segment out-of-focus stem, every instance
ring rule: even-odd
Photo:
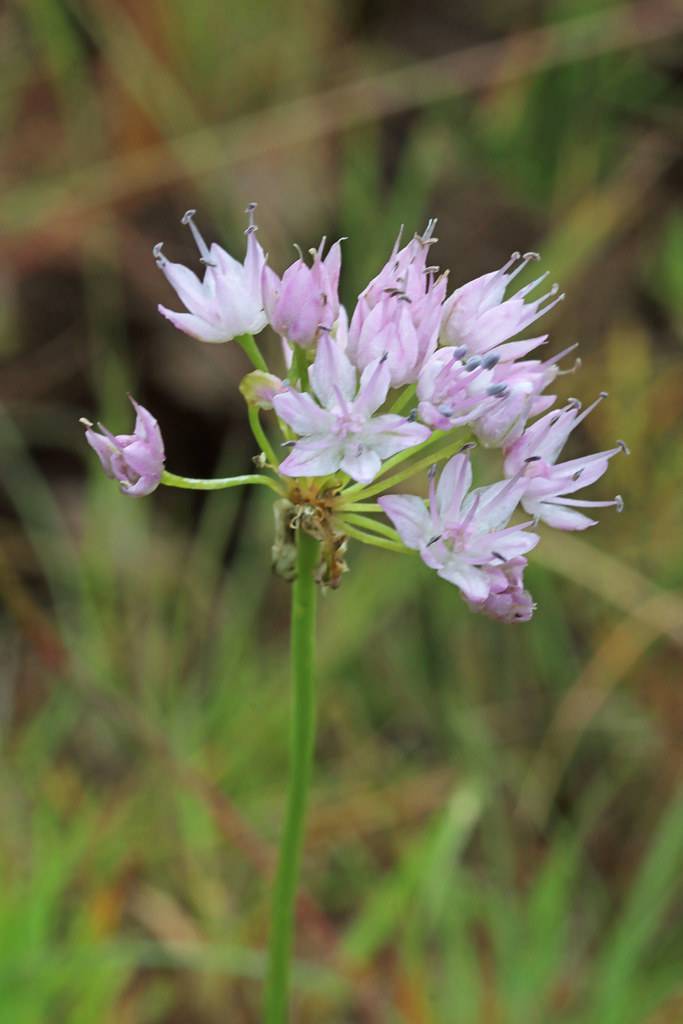
[[[287,1024],[289,1017],[290,976],[295,917],[296,895],[313,758],[315,729],[315,694],[313,672],[316,607],[316,585],[314,574],[318,559],[318,542],[300,528],[297,532],[297,574],[293,587],[291,615],[290,652],[293,693],[290,742],[290,773],[285,822],[280,845],[278,866],[273,892],[264,1024]]]
[[[161,478],[161,484],[182,489],[201,490],[211,491],[252,484],[258,484],[268,487],[282,497],[284,493],[275,480],[259,474],[251,474],[225,478],[206,479],[190,478],[164,471]]]

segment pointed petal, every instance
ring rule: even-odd
[[[321,437],[309,437],[297,442],[289,455],[279,466],[279,471],[288,476],[326,476],[336,472],[340,467],[343,454],[343,446],[334,438],[326,435]]]
[[[445,563],[438,571],[438,575],[445,580],[457,586],[469,601],[477,603],[485,601],[489,595],[490,589],[489,579],[486,573],[476,567],[464,565],[460,562],[453,561]]]
[[[542,521],[553,528],[565,531],[575,531],[584,530],[597,524],[598,520],[593,520],[585,515],[567,507],[545,503],[540,503],[534,510]]]
[[[369,421],[362,435],[363,441],[383,459],[389,458],[393,455],[408,448],[421,444],[431,436],[431,431],[427,426],[409,421],[405,418],[395,414],[384,414]]]
[[[160,304],[157,310],[178,329],[198,340],[211,343],[219,343],[231,340],[226,335],[224,328],[214,326],[194,314],[188,313],[178,313],[168,309]]]
[[[278,416],[286,422],[298,435],[309,435],[329,433],[334,425],[334,417],[328,412],[320,407],[309,393],[303,393],[290,389],[273,397],[273,406]]]
[[[352,443],[346,447],[340,468],[356,481],[360,483],[369,483],[376,477],[381,468],[381,459],[377,452],[362,445]]]
[[[379,498],[378,502],[395,527],[404,544],[413,549],[417,550],[431,539],[432,527],[430,515],[423,499],[413,495],[387,495]]]
[[[338,405],[337,388],[346,401],[351,401],[356,393],[357,377],[356,370],[338,344],[327,334],[323,334],[319,342],[315,359],[309,370],[309,376],[312,387],[322,405],[327,408]]]
[[[465,496],[471,487],[472,479],[472,471],[470,459],[467,454],[458,454],[449,460],[444,467],[436,488],[437,512],[439,518],[456,519]]]
[[[385,401],[390,385],[390,375],[385,363],[381,359],[372,361],[364,370],[361,376],[357,397],[354,402],[354,412],[360,415],[370,417]]]

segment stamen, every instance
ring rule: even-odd
[[[552,365],[558,362],[571,352],[578,348],[579,343],[574,343],[567,347],[557,354],[546,361],[546,365]],[[564,371],[565,373],[570,371]]]
[[[90,421],[84,417],[80,417],[79,421],[82,425],[91,430],[94,426],[94,423]]]
[[[618,447],[622,450],[624,454],[629,455],[631,454],[630,450],[626,442],[622,440],[618,440],[616,443]]]
[[[257,207],[257,202],[250,202],[245,209],[245,213],[247,214],[249,223],[247,229],[247,233],[256,230],[256,227],[254,217],[255,211]]]
[[[550,271],[545,271],[544,273],[520,289],[515,293],[514,298],[523,299],[543,281],[548,277]],[[534,300],[537,305],[541,303],[546,296],[544,296],[540,299]],[[522,263],[521,267],[516,270],[514,276],[526,265]],[[557,286],[553,286],[557,289]]]
[[[478,356],[474,356],[468,360],[464,368],[466,372],[470,373],[479,367],[482,363],[482,359]]]
[[[433,536],[428,542],[427,541],[426,547],[432,546],[435,543],[441,539],[441,534]]]
[[[494,397],[501,397],[506,396],[509,390],[507,385],[503,383],[500,383],[489,386],[486,390],[487,395]]]
[[[452,354],[453,360],[460,359],[467,354],[468,349],[466,345],[462,345],[455,348]]]
[[[199,231],[193,219],[196,214],[196,210],[192,209],[186,212],[181,219],[181,224],[189,227],[196,245],[200,254],[200,261],[207,266],[216,266],[215,262],[211,260],[210,251],[203,237]]]
[[[496,354],[490,354],[485,356],[482,360],[481,364],[484,369],[491,369],[496,366],[500,359],[500,356]]]
[[[578,416],[577,416],[574,424],[572,428],[573,429],[587,417],[602,401],[608,397],[608,393],[603,391],[599,393],[598,398],[590,405]]]
[[[153,246],[153,255],[155,260],[157,264],[160,268],[164,266],[167,262],[166,258],[162,252],[163,242],[160,242]]]

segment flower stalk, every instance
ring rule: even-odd
[[[319,555],[319,544],[313,537],[299,528],[297,532],[297,573],[292,592],[290,641],[290,655],[292,686],[292,709],[290,739],[290,774],[285,821],[280,844],[278,865],[273,892],[265,1007],[265,1024],[286,1024],[288,1017],[291,953],[293,941],[297,887],[313,758],[315,734],[315,693],[313,673],[317,587],[314,577]]]

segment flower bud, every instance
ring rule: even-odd
[[[239,386],[239,390],[248,404],[263,410],[269,410],[273,408],[272,403],[274,396],[282,392],[285,388],[284,382],[276,376],[267,372],[256,370],[246,375],[242,380]]]
[[[270,325],[287,342],[309,348],[316,344],[322,332],[331,330],[339,314],[338,286],[341,261],[341,249],[339,241],[334,244],[324,260],[322,256],[325,238],[314,253],[312,265],[308,266],[302,256],[287,269],[281,279],[265,264],[261,277],[264,303]]]
[[[165,456],[162,436],[156,419],[131,397],[131,402],[136,412],[136,421],[133,435],[112,435],[102,424],[98,424],[100,432],[96,432],[87,420],[80,421],[87,427],[85,435],[87,441],[97,454],[106,475],[119,481],[122,493],[136,497],[147,495],[156,489],[159,484],[164,468]]]

